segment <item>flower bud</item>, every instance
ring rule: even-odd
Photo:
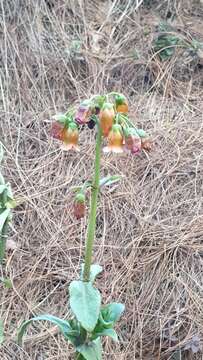
[[[77,218],[75,219],[80,219],[84,217],[85,215],[85,195],[82,193],[78,193],[75,198],[73,206],[73,210],[74,216]]]
[[[115,99],[116,103],[116,111],[120,113],[128,113],[128,104],[126,99],[125,96],[121,95],[117,95]]]

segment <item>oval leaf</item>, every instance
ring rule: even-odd
[[[72,336],[77,336],[78,334],[78,332],[72,329],[68,321],[61,319],[52,315],[46,314],[45,315],[37,316],[30,319],[24,322],[23,323],[20,328],[18,332],[17,339],[18,344],[21,344],[22,342],[22,338],[29,324],[30,325],[32,322],[37,321],[49,321],[53,323],[58,326],[65,338],[69,339],[69,335],[72,339]]]
[[[10,209],[7,209],[3,211],[0,215],[0,234],[8,217],[10,213]]]
[[[117,342],[118,341],[118,337],[116,332],[115,330],[111,328],[107,329],[103,328],[105,329],[103,329],[99,332],[97,332],[93,333],[92,338],[93,340],[97,338],[102,336],[106,336],[110,337],[115,341]]]
[[[79,353],[87,360],[102,360],[102,347],[100,338],[97,339],[87,344],[85,344],[76,348]]]
[[[72,281],[69,287],[70,301],[70,305],[73,312],[77,319],[81,324],[84,329],[90,332],[95,328],[99,316],[101,301],[101,296],[99,291],[93,287],[92,283],[90,282],[76,281]]]

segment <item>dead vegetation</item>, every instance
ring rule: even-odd
[[[202,273],[203,240],[202,193],[203,163],[202,159],[203,139],[202,102],[203,88],[202,61],[201,56],[184,63],[184,52],[178,48],[169,60],[162,62],[152,50],[160,20],[167,20],[182,37],[203,41],[202,27],[203,13],[202,1],[154,1],[145,0],[136,12],[136,1],[131,0],[97,1],[10,0],[1,2],[1,117],[0,124],[1,138],[6,150],[4,173],[12,185],[18,204],[14,214],[14,224],[9,237],[19,246],[14,251],[8,253],[5,275],[12,280],[13,289],[5,289],[0,283],[0,315],[4,323],[6,340],[0,348],[0,355],[2,360],[55,360],[72,359],[72,350],[55,331],[38,324],[31,327],[24,349],[18,348],[14,340],[17,328],[23,320],[35,314],[50,312],[58,316],[65,316],[68,311],[66,303],[67,285],[77,274],[82,260],[87,219],[81,222],[73,219],[71,204],[71,187],[92,174],[92,150],[94,132],[83,131],[81,138],[81,154],[63,154],[49,136],[52,115],[67,108],[70,104],[91,94],[114,89],[123,92],[129,99],[133,120],[151,133],[156,145],[151,155],[143,154],[133,159],[129,156],[103,156],[103,174],[123,174],[122,186],[104,193],[99,210],[95,254],[95,258],[105,269],[98,283],[105,301],[116,298],[126,304],[126,312],[119,324],[120,342],[116,347],[108,339],[105,343],[104,359],[144,359],[202,359],[202,336],[203,332],[202,301],[203,278]]]

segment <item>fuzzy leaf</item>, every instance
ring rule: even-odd
[[[7,209],[3,211],[0,215],[0,233],[1,233],[5,223],[10,213],[10,209]]]
[[[64,320],[52,315],[46,314],[45,315],[37,316],[30,319],[22,323],[22,324],[18,332],[17,339],[18,344],[21,344],[22,342],[22,338],[29,324],[30,325],[32,322],[37,321],[49,321],[54,324],[57,325],[65,338],[65,339],[69,339],[69,335],[71,338],[78,335],[78,332],[72,329],[68,321]]]
[[[99,185],[100,187],[104,186],[108,186],[113,184],[119,181],[122,177],[123,176],[118,175],[114,175],[112,176],[108,176],[101,179],[100,180]]]
[[[101,302],[101,296],[99,291],[95,288],[93,286],[91,282],[85,282],[78,280],[80,281],[72,281],[69,287],[70,301],[70,305],[73,312],[77,319],[81,324],[84,329],[90,332],[94,329],[98,319],[99,315],[100,308]]]
[[[95,280],[98,274],[99,275],[103,270],[103,269],[100,265],[96,264],[92,264],[91,266],[90,273],[90,282],[92,282],[92,284]],[[81,279],[82,281],[84,269],[84,264],[82,264]]]
[[[92,338],[93,340],[97,338],[102,336],[106,336],[110,337],[115,341],[117,342],[118,341],[118,337],[116,332],[115,330],[111,328],[107,329],[103,328],[102,330],[97,332],[93,332]]]
[[[125,307],[123,304],[119,303],[110,303],[112,304],[105,305],[101,310],[101,314],[100,319],[105,328],[109,328],[111,327],[118,321],[122,314],[125,308]]]
[[[82,345],[76,348],[77,351],[87,360],[102,360],[102,347],[100,338],[99,338],[95,340],[90,342],[90,343]]]

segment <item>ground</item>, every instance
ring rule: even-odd
[[[6,265],[1,272],[12,280],[12,288],[8,289],[0,283],[0,302],[1,316],[5,330],[5,340],[0,349],[0,355],[2,360],[64,360],[73,358],[73,350],[49,324],[36,324],[28,329],[23,348],[16,346],[15,338],[17,329],[23,320],[37,314],[48,312],[63,317],[70,315],[67,303],[67,288],[70,281],[78,276],[83,256],[87,217],[83,221],[74,219],[72,209],[72,187],[92,175],[94,153],[94,131],[83,130],[80,139],[80,153],[62,153],[57,142],[50,138],[50,130],[53,114],[66,110],[71,103],[76,103],[90,95],[114,90],[123,92],[129,100],[131,119],[150,133],[154,143],[153,151],[133,158],[126,154],[119,156],[106,155],[102,157],[102,174],[123,174],[121,184],[102,191],[101,201],[99,205],[94,259],[105,268],[97,283],[105,302],[115,299],[125,303],[126,310],[117,327],[120,341],[117,345],[109,340],[104,340],[104,359],[134,360],[171,359],[202,359],[201,341],[203,332],[202,311],[203,299],[202,295],[203,217],[202,207],[203,151],[203,97],[202,50],[195,51],[177,46],[173,55],[163,62],[153,49],[153,45],[160,33],[159,24],[164,21],[172,27],[170,32],[181,37],[194,45],[194,40],[203,43],[203,1],[182,0],[177,1],[93,0],[87,1],[43,0],[33,1],[10,0],[1,2],[1,109],[0,134],[5,150],[3,173],[12,186],[18,206],[13,210],[13,222],[9,237],[18,247],[13,251],[8,249]]]

